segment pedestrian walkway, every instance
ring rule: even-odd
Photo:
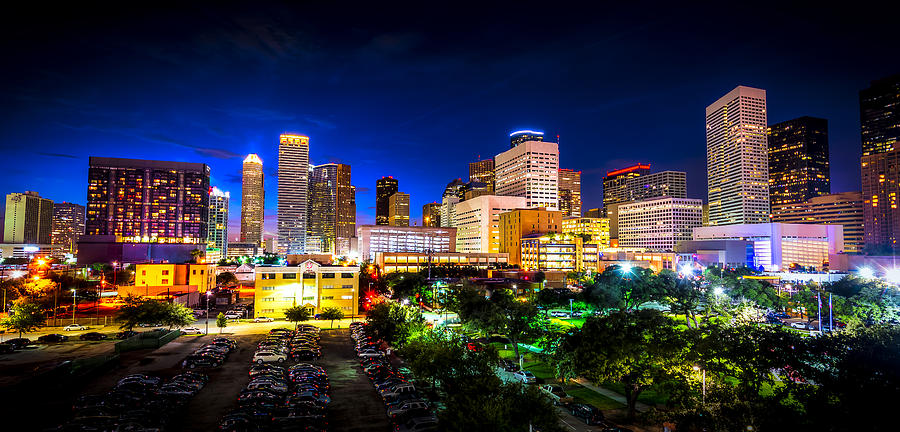
[[[617,392],[593,385],[587,380],[583,378],[577,378],[572,380],[587,388],[595,392],[614,400],[627,406],[627,401],[625,397]],[[635,409],[639,412],[647,412],[651,407],[643,402],[636,402]]]

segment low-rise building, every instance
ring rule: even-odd
[[[157,292],[169,290],[171,292],[173,288],[178,287],[185,291],[197,291],[203,293],[208,290],[216,287],[216,264],[136,264],[135,269],[135,287],[148,289]]]
[[[618,204],[618,246],[625,248],[640,248],[653,251],[673,251],[676,244],[680,241],[692,240],[693,228],[702,226],[702,200],[696,199],[665,197],[659,197]]]
[[[735,267],[754,266],[754,242],[747,240],[692,240],[677,243],[675,249],[680,261],[694,262],[704,267],[712,266],[721,267]]]
[[[862,253],[864,246],[864,234],[863,199],[860,192],[845,192],[815,197],[803,202],[784,205],[779,207],[773,214],[773,222],[809,224],[837,224],[843,226],[844,248],[844,253]]]
[[[430,253],[390,252],[377,252],[375,256],[375,262],[380,268],[382,273],[403,272],[417,272],[427,269],[429,265],[434,267],[443,266],[475,267],[479,269],[486,269],[490,267],[502,267],[508,264],[508,254],[504,253],[456,253],[442,252]]]
[[[766,223],[762,224],[744,224],[713,226],[694,228],[694,240],[745,240],[752,241],[754,245],[754,267],[762,267],[767,271],[780,271],[796,266],[810,267],[820,269],[826,267],[829,261],[829,255],[843,251],[843,229],[841,225]]]
[[[307,307],[314,315],[329,307],[336,307],[342,310],[346,316],[358,315],[359,266],[337,266],[325,265],[309,259],[297,266],[274,267],[260,266],[256,267],[256,275],[254,295],[254,309],[255,317],[265,316],[283,320],[285,310],[295,306]]]
[[[562,220],[562,233],[589,236],[586,240],[590,243],[596,244],[602,249],[610,247],[610,232],[609,219],[597,217],[573,217],[571,218],[566,218]]]
[[[510,265],[521,265],[521,239],[528,235],[538,234],[561,233],[563,216],[561,211],[539,207],[537,208],[522,208],[500,214],[500,244],[499,253],[509,253]]]
[[[585,244],[582,237],[571,234],[555,234],[547,235],[536,234],[526,236],[521,239],[521,269],[526,270],[555,271],[567,272],[572,271],[596,271],[599,258],[599,247],[595,244]]]
[[[251,242],[229,242],[225,257],[228,258],[239,258],[245,256],[252,257],[263,254],[259,244]]]
[[[455,216],[456,220],[454,224],[457,230],[456,248],[459,252],[470,253],[500,253],[500,214],[524,207],[527,200],[523,197],[488,195],[482,195],[456,204],[455,209]]]
[[[59,256],[61,250],[58,246],[49,244],[37,244],[5,243],[0,243],[0,259],[11,258],[25,258],[30,259],[36,256]]]
[[[675,271],[679,262],[679,258],[677,254],[673,252],[651,252],[636,250],[614,249],[601,250],[598,266],[598,272],[602,272],[608,267],[615,265],[648,268],[656,272],[666,269]]]
[[[430,251],[437,253],[456,252],[456,228],[438,227],[406,227],[379,225],[363,225],[358,227],[358,244],[360,257],[364,261],[374,259],[376,252],[415,252],[424,253]]]

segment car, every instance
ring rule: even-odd
[[[104,334],[97,332],[89,332],[83,334],[79,336],[79,339],[87,341],[98,341],[103,340],[108,338],[108,336]]]
[[[233,312],[229,312],[224,315],[224,317],[227,319],[238,319],[242,318],[243,315],[238,313]]]
[[[395,427],[395,432],[411,432],[432,431],[437,430],[437,422],[435,416],[425,417],[413,418],[406,423]]]
[[[38,341],[42,343],[59,343],[64,342],[68,340],[68,336],[65,336],[61,334],[48,334],[38,338]]]
[[[579,403],[572,403],[567,406],[570,413],[575,417],[583,421],[588,425],[596,425],[603,424],[604,417],[601,411],[597,408],[591,405]]]
[[[139,382],[148,384],[153,385],[159,385],[161,382],[161,378],[144,374],[131,374],[133,375],[128,375],[122,378],[118,381],[119,385],[130,382]]]
[[[274,393],[284,394],[288,392],[288,387],[285,383],[272,380],[260,379],[256,379],[248,384],[246,388],[249,390],[266,390],[270,391]]]
[[[605,421],[599,424],[599,430],[602,432],[633,432],[631,429],[623,428],[614,424]]]
[[[191,355],[186,358],[182,363],[182,367],[186,369],[208,368],[212,368],[217,367],[223,362],[211,356],[199,355]]]
[[[71,324],[63,328],[64,331],[79,331],[86,330],[89,328],[88,327],[80,325],[81,324]]]
[[[11,345],[5,344],[0,344],[0,354],[7,354],[12,353],[15,351],[15,347]]]
[[[515,372],[519,370],[519,367],[517,363],[511,360],[505,359],[500,361],[500,366],[504,371],[509,372]]]
[[[558,405],[566,403],[570,403],[575,400],[565,392],[561,386],[552,384],[548,384],[540,387],[541,391],[556,404]]]
[[[395,398],[401,394],[411,393],[415,393],[416,391],[415,387],[411,384],[407,383],[400,383],[390,387],[384,388],[379,391],[380,395],[385,399],[391,399]]]
[[[550,311],[548,316],[559,318],[567,318],[571,315],[567,312],[563,311]]]
[[[31,345],[36,342],[26,338],[14,338],[6,341],[2,342],[3,344],[13,346],[17,350],[25,348],[27,345]]]
[[[429,407],[428,403],[424,400],[418,399],[420,400],[413,400],[405,401],[391,409],[387,410],[388,417],[394,417],[399,416],[411,410],[428,409]]]
[[[257,351],[252,358],[251,362],[259,364],[273,362],[282,363],[287,360],[287,356],[283,353],[272,351]]]
[[[520,380],[524,383],[532,383],[536,382],[536,378],[532,372],[524,370],[520,370],[512,374],[516,379]]]
[[[358,357],[362,358],[373,357],[383,357],[384,353],[383,352],[372,349],[367,349],[369,350],[363,350],[358,353]]]
[[[786,319],[790,318],[790,315],[784,312],[779,312],[775,313],[772,313],[771,316],[782,319]]]
[[[180,330],[182,334],[203,334],[203,330],[199,328],[195,327],[185,327],[187,328],[183,328]]]
[[[135,336],[140,333],[135,331],[129,330],[125,330],[127,331],[122,331],[116,334],[116,338],[119,339],[127,339],[131,337]]]
[[[791,324],[790,322],[790,327],[797,329],[801,329],[805,330],[809,328],[810,327],[806,324],[808,323],[800,322],[792,322]]]
[[[259,317],[254,318],[253,322],[255,323],[268,322],[273,322],[275,318],[261,316]]]

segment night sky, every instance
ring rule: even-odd
[[[176,7],[157,1],[140,10],[75,1],[55,6],[44,3],[30,10],[6,10],[0,27],[3,62],[0,75],[0,141],[5,159],[0,194],[33,190],[55,201],[85,202],[88,156],[100,156],[202,162],[212,166],[212,184],[231,192],[231,238],[239,232],[241,157],[258,152],[266,166],[267,231],[275,232],[277,136],[286,131],[309,135],[313,163],[339,162],[352,165],[360,224],[374,223],[374,181],[384,175],[397,177],[401,191],[411,194],[411,218],[421,219],[421,204],[438,200],[447,182],[467,175],[467,162],[490,157],[508,148],[508,132],[524,128],[544,130],[548,136],[560,135],[561,167],[583,171],[584,209],[599,207],[604,172],[638,162],[650,162],[655,170],[687,170],[689,197],[706,198],[704,108],[738,84],[767,89],[770,124],[805,115],[829,119],[833,192],[859,190],[859,127],[858,92],[872,80],[900,72],[900,41],[895,14],[885,10],[831,10],[822,2],[788,8],[753,3],[732,11],[720,3],[668,2],[666,8],[647,3],[621,2],[555,9],[519,2],[506,5],[425,2],[387,9],[388,2],[369,2],[362,6],[317,2],[291,4],[255,2],[225,6],[202,2]]]

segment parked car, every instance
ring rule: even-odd
[[[437,429],[437,422],[434,416],[427,417],[413,418],[406,423],[401,425],[397,425],[394,430],[397,432],[409,432],[432,431]]]
[[[573,416],[583,421],[588,425],[596,425],[603,424],[604,417],[601,411],[597,408],[591,405],[578,403],[568,404],[568,409]]]
[[[601,432],[634,432],[630,429],[624,428],[607,422],[602,422],[599,426]]]
[[[42,343],[59,343],[64,342],[68,340],[68,336],[65,336],[61,334],[48,334],[38,338],[38,341]]]
[[[102,340],[107,339],[108,336],[104,334],[97,332],[89,332],[83,334],[79,336],[79,339],[87,341],[98,341]]]
[[[238,319],[242,318],[243,315],[240,313],[229,311],[231,312],[228,312],[223,316],[227,319]]]
[[[272,351],[257,351],[254,355],[251,361],[258,364],[273,362],[282,363],[287,360],[287,356],[283,353]]]
[[[116,334],[116,338],[119,339],[126,339],[134,336],[138,334],[139,334],[139,332],[128,330],[126,331],[122,331]]]
[[[89,328],[78,324],[71,324],[65,327],[64,326],[64,331],[79,331],[86,330]]]
[[[563,311],[550,311],[548,315],[552,317],[563,318],[567,318],[571,315],[567,312]]]
[[[186,369],[209,368],[217,367],[221,364],[220,360],[214,357],[206,355],[191,355],[186,358],[182,363],[182,367]]]
[[[808,328],[808,326],[806,323],[802,322],[792,322],[791,324],[790,322],[790,327],[797,329],[802,329],[804,330]]]
[[[25,348],[27,345],[31,345],[35,343],[35,342],[27,338],[14,338],[3,342],[3,344],[13,346],[17,350]]]
[[[12,345],[4,344],[0,344],[0,354],[7,354],[12,353],[15,351],[15,347]]]
[[[275,318],[261,316],[259,317],[254,318],[253,322],[255,323],[268,322],[273,322]]]
[[[181,333],[184,334],[202,334],[203,332],[204,331],[199,328],[195,327],[188,327],[181,329]]]
[[[428,409],[429,407],[428,403],[423,400],[410,400],[402,403],[395,407],[388,410],[387,413],[388,417],[395,417],[403,414],[411,410],[424,409]]]
[[[569,403],[575,400],[565,392],[561,386],[557,385],[548,384],[540,387],[541,391],[556,404],[560,404]]]

